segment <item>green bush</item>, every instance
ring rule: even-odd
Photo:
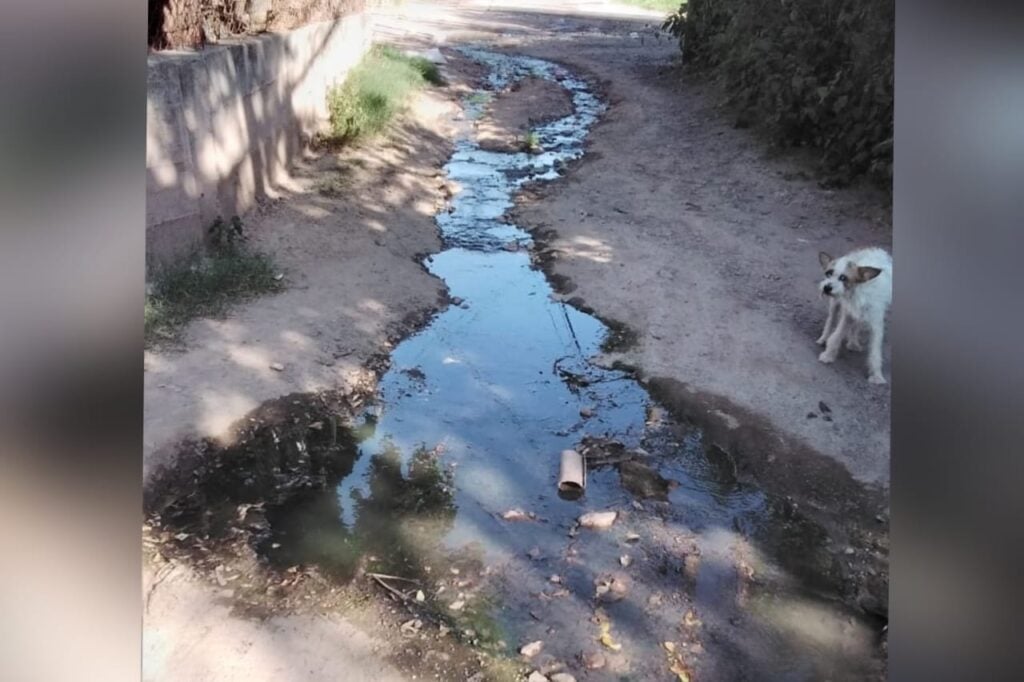
[[[763,125],[780,145],[811,147],[819,151],[822,170],[832,184],[843,184],[864,174],[884,185],[892,185],[894,0],[689,0],[666,20],[664,27],[680,39],[685,64],[712,76],[721,86],[742,120]]]
[[[424,58],[405,55],[387,46],[377,46],[349,73],[344,83],[334,89],[328,94],[331,128],[330,142],[341,143],[380,132],[404,107],[412,92],[425,84],[441,84],[442,80],[436,65]]]

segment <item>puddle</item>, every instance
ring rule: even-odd
[[[532,665],[548,663],[582,675],[581,655],[603,652],[604,668],[588,672],[588,679],[669,679],[672,662],[663,642],[672,642],[683,665],[702,679],[864,680],[877,672],[875,630],[823,594],[833,584],[808,585],[779,561],[775,546],[813,560],[828,575],[833,555],[825,537],[787,517],[787,506],[738,481],[725,456],[705,443],[701,433],[671,422],[630,375],[592,364],[610,330],[599,320],[557,300],[543,274],[530,263],[530,235],[504,217],[522,185],[559,178],[568,162],[583,156],[585,135],[604,107],[585,82],[559,66],[539,60],[465,49],[465,55],[490,67],[487,90],[495,92],[528,75],[556,81],[573,96],[573,115],[536,128],[540,154],[480,151],[468,133],[490,98],[477,92],[466,101],[466,130],[445,170],[460,190],[437,220],[445,248],[425,261],[430,271],[446,282],[456,303],[437,316],[427,328],[397,345],[375,401],[358,426],[358,455],[327,490],[313,490],[267,512],[269,529],[258,549],[275,566],[312,563],[343,580],[362,567],[422,582],[425,605],[441,613],[466,641],[512,656],[525,641],[544,640],[543,654]],[[590,468],[585,496],[577,500],[562,499],[556,490],[560,452],[587,442],[607,463]],[[580,513],[616,509],[620,518],[605,532],[576,528]],[[597,643],[605,618],[621,652]],[[614,578],[626,593],[620,601],[615,590],[594,596]],[[513,509],[526,513],[523,520],[506,520],[502,515]]]

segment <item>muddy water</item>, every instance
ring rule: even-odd
[[[433,608],[466,640],[511,657],[524,642],[544,640],[544,652],[530,662],[531,668],[564,669],[582,677],[581,655],[602,654],[604,667],[587,672],[587,679],[677,679],[684,669],[703,679],[864,679],[876,671],[874,631],[828,598],[827,576],[833,558],[826,538],[796,519],[786,505],[737,480],[726,455],[706,446],[700,433],[671,422],[630,375],[593,364],[609,331],[599,320],[557,300],[543,274],[531,264],[529,233],[504,218],[519,187],[560,177],[566,163],[583,155],[585,135],[604,107],[585,82],[555,64],[469,49],[463,53],[490,68],[486,90],[466,99],[466,120],[479,116],[489,94],[529,75],[557,82],[573,96],[574,114],[536,128],[540,153],[504,153],[479,150],[469,124],[445,170],[460,190],[437,220],[446,248],[425,262],[431,272],[446,281],[455,304],[394,350],[375,405],[364,415],[358,459],[336,489],[291,505],[271,515],[274,538],[263,549],[277,563],[314,562],[344,578],[360,566],[420,580],[425,608]],[[560,451],[589,445],[593,460],[584,497],[564,500],[556,490]],[[579,529],[577,516],[594,510],[617,510],[620,516],[609,530]],[[502,518],[510,510],[522,511],[524,520]],[[603,627],[613,639],[598,642]]]

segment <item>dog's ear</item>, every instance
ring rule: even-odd
[[[876,277],[881,273],[881,269],[875,267],[865,266],[861,266],[857,268],[857,281],[861,283],[866,282]]]
[[[821,251],[823,252],[819,252],[819,261],[822,268],[827,269],[829,265],[833,260],[831,256],[825,252]]]

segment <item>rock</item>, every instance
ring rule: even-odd
[[[617,574],[613,575],[604,575],[594,580],[595,588],[595,596],[600,600],[606,602],[615,602],[619,601],[625,597],[629,588],[629,579],[623,574]]]
[[[606,663],[606,659],[603,653],[596,651],[590,651],[582,653],[581,658],[582,662],[585,668],[589,670],[597,670],[605,667]]]
[[[632,557],[629,555],[622,555],[619,559],[620,564],[624,567],[629,567],[632,563]]]
[[[457,306],[461,306],[464,301],[465,300],[459,297],[454,297],[450,300],[451,304]]]
[[[627,533],[624,539],[626,543],[634,543],[638,542],[641,538],[639,534],[632,532]]]
[[[649,425],[656,425],[661,423],[664,418],[664,411],[662,408],[655,406],[649,406],[647,410],[646,418],[645,422]]]
[[[568,673],[560,672],[554,674],[549,678],[551,682],[576,682],[575,677]]]
[[[542,550],[538,547],[534,547],[527,552],[527,556],[533,561],[537,561],[543,558],[543,554]]]
[[[540,653],[543,647],[543,641],[538,640],[524,645],[520,648],[519,653],[527,658],[531,658]]]
[[[562,577],[556,574],[551,576],[550,576],[549,580],[551,583],[560,584],[562,581]]]
[[[425,595],[423,591],[419,589],[416,593],[415,598],[417,602],[424,602],[425,600]]]
[[[549,654],[541,654],[535,661],[535,665],[538,672],[549,677],[553,674],[562,671],[565,667],[563,663],[558,660],[553,656]]]
[[[593,416],[594,412],[593,408],[587,407],[582,407],[579,412],[580,416],[584,418],[589,418]]]
[[[688,579],[695,581],[699,572],[700,564],[700,557],[695,554],[688,554],[684,559],[684,572]]]
[[[606,511],[602,512],[589,512],[579,517],[578,521],[580,525],[585,528],[596,529],[606,529],[611,527],[617,518],[618,514],[614,511]]]
[[[283,364],[279,363],[273,363],[269,365],[271,369],[280,372],[284,371],[285,368]]]
[[[520,509],[516,508],[517,509],[510,509],[502,514],[502,519],[508,521],[528,521],[533,519],[534,516]]]
[[[668,499],[668,494],[671,487],[671,482],[659,474],[652,468],[638,461],[624,461],[619,466],[620,481],[623,487],[635,496],[642,498],[650,498],[664,501]]]
[[[549,682],[548,678],[536,670],[530,673],[527,679],[527,682]]]
[[[458,611],[465,607],[465,600],[456,600],[449,605],[449,609],[452,611]]]

